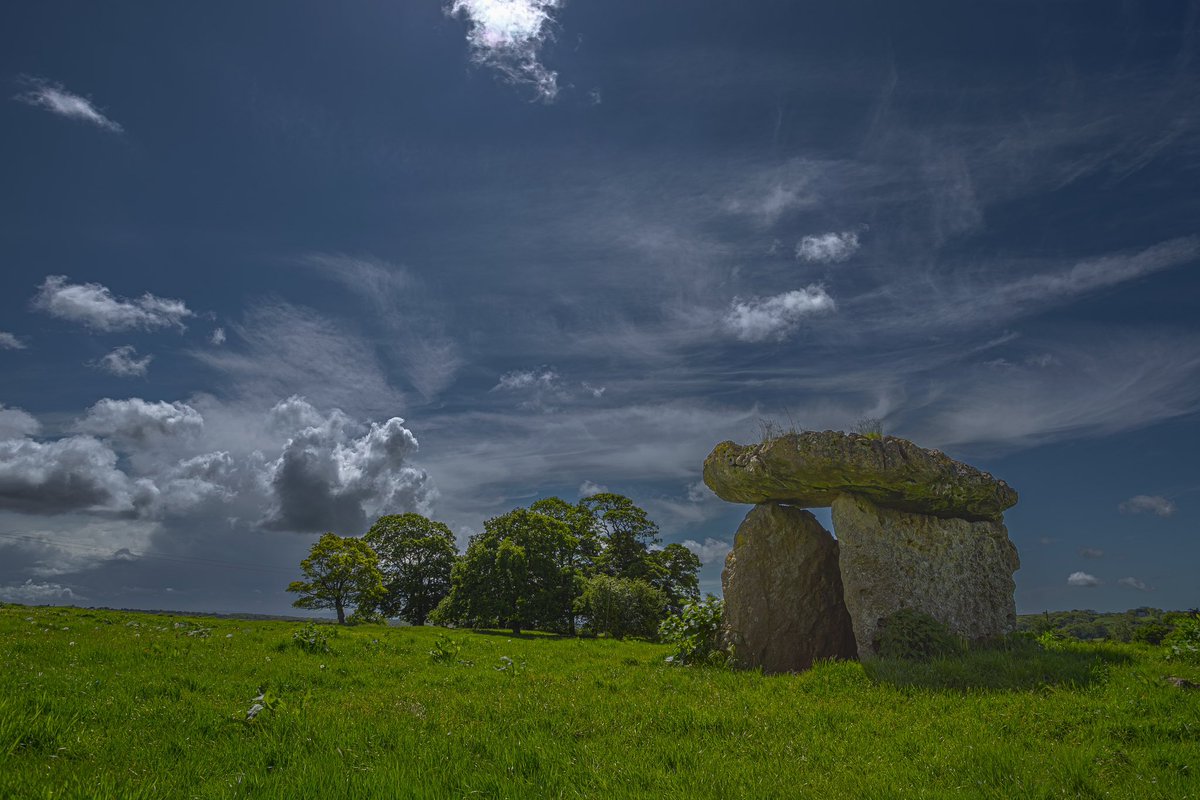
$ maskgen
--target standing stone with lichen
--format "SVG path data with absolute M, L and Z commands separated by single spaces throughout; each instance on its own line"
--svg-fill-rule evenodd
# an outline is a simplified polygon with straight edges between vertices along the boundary
M 761 508 L 771 508 L 772 535 L 738 536 L 722 577 L 727 602 L 726 635 L 730 641 L 755 643 L 738 654 L 743 664 L 778 671 L 806 669 L 814 658 L 846 657 L 844 649 L 828 636 L 836 621 L 814 636 L 811 617 L 830 607 L 845 605 L 860 659 L 874 656 L 880 623 L 902 608 L 925 612 L 968 640 L 981 640 L 1005 634 L 1015 629 L 1014 574 L 1020 562 L 1002 521 L 1003 511 L 1016 503 L 1018 494 L 1004 482 L 935 450 L 924 449 L 904 439 L 827 431 L 790 434 L 756 445 L 719 444 L 704 462 L 704 482 L 723 500 L 756 504 L 743 529 Z M 811 553 L 812 527 L 799 516 L 779 530 L 789 508 L 833 506 L 835 558 L 814 559 L 797 553 Z M 835 573 L 840 580 L 841 602 L 830 604 L 827 594 Z M 804 607 L 803 597 L 821 598 L 813 607 Z M 791 574 L 796 585 L 784 588 L 780 582 Z

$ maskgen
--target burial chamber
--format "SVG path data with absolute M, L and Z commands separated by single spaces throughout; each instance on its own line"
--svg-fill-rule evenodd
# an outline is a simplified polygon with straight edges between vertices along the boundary
M 1003 523 L 1003 511 L 1017 503 L 1017 493 L 1003 481 L 973 467 L 901 438 L 826 431 L 789 434 L 754 445 L 718 444 L 704 462 L 704 482 L 716 495 L 730 502 L 755 504 L 737 531 L 722 576 L 725 604 L 724 636 L 741 665 L 773 673 L 805 670 L 819 658 L 874 657 L 881 623 L 901 608 L 925 612 L 968 640 L 982 640 L 1012 632 L 1016 624 L 1013 575 L 1020 561 Z M 804 508 L 831 507 L 835 538 Z

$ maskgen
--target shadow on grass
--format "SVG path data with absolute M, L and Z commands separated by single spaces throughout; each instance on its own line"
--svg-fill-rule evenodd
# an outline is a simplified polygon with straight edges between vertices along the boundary
M 561 634 L 533 631 L 523 631 L 519 634 L 515 634 L 510 630 L 482 629 L 468 629 L 461 630 L 475 634 L 525 640 L 540 639 L 550 639 L 554 640 L 568 638 L 572 638 L 565 634 Z
M 1068 644 L 1048 650 L 1031 641 L 1016 641 L 1002 646 L 967 650 L 961 653 L 924 662 L 883 659 L 876 659 L 864 663 L 864 670 L 873 682 L 905 688 L 956 690 L 985 690 L 1016 691 L 1055 687 L 1085 687 L 1105 679 L 1108 665 L 1130 663 L 1131 656 L 1113 647 L 1087 644 Z

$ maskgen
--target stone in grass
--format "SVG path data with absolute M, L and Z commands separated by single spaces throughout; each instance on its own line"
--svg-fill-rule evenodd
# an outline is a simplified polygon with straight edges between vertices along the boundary
M 873 657 L 880 622 L 903 608 L 926 613 L 947 626 L 954 635 L 979 642 L 1012 633 L 1016 626 L 1013 573 L 1020 567 L 1019 557 L 1002 522 L 947 519 L 878 507 L 862 497 L 841 494 L 832 505 L 833 526 L 838 536 L 840 570 L 846 607 L 851 617 L 860 659 Z
M 937 451 L 923 448 L 897 436 L 873 437 L 855 433 L 828 431 L 787 434 L 756 445 L 738 445 L 728 440 L 717 445 L 705 461 L 703 475 L 706 485 L 724 500 L 741 503 L 780 502 L 802 507 L 829 507 L 839 494 L 854 493 L 880 506 L 933 516 L 974 520 L 1000 520 L 1003 511 L 1017 503 L 1017 493 L 1003 481 Z
M 724 635 L 741 667 L 761 667 L 765 674 L 806 670 L 819 658 L 855 658 L 856 649 L 850 618 L 842 599 L 842 586 L 838 566 L 838 543 L 808 511 L 765 502 L 750 511 L 735 534 L 735 545 L 727 557 L 722 579 L 725 612 Z

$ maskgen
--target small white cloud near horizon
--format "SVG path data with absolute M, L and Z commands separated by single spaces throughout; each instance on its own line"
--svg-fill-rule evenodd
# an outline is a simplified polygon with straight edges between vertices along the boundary
M 504 374 L 499 379 L 497 385 L 493 387 L 492 391 L 503 390 L 518 390 L 538 387 L 547 388 L 554 386 L 559 381 L 559 375 L 552 369 L 546 367 L 539 370 L 514 370 Z
M 146 375 L 150 364 L 155 356 L 149 355 L 139 358 L 135 347 L 131 345 L 125 345 L 116 348 L 90 365 L 120 377 L 137 377 Z
M 702 543 L 691 540 L 684 540 L 683 545 L 694 553 L 701 561 L 703 565 L 724 559 L 733 547 L 729 543 L 708 536 Z
M 844 231 L 804 236 L 796 246 L 795 255 L 800 260 L 817 263 L 840 263 L 849 259 L 860 247 L 859 234 L 855 231 Z
M 556 99 L 559 91 L 556 72 L 545 67 L 539 59 L 542 46 L 553 37 L 554 13 L 564 5 L 565 0 L 451 0 L 444 10 L 448 16 L 469 22 L 467 37 L 476 63 L 495 69 L 512 84 L 532 86 L 540 100 L 549 104 Z
M 1144 592 L 1154 591 L 1154 587 L 1149 586 L 1140 579 L 1133 577 L 1123 577 L 1116 582 L 1122 586 Z
M 580 485 L 578 489 L 578 493 L 581 499 L 591 497 L 598 494 L 607 493 L 609 490 L 607 486 L 601 485 L 589 480 L 584 480 Z
M 27 579 L 23 584 L 0 586 L 0 600 L 27 605 L 60 605 L 77 600 L 74 592 L 68 587 L 53 583 L 34 583 L 32 579 Z
M 1084 547 L 1079 550 L 1079 555 L 1085 558 L 1089 558 L 1094 559 L 1103 557 L 1105 555 L 1105 551 L 1101 549 L 1088 547 Z
M 1092 588 L 1096 587 L 1102 584 L 1101 580 L 1095 576 L 1082 571 L 1077 571 L 1070 574 L 1067 579 L 1067 583 L 1071 586 L 1075 587 Z
M 1161 495 L 1137 495 L 1119 504 L 1118 509 L 1121 513 L 1130 514 L 1150 513 L 1163 518 L 1172 516 L 1176 510 L 1175 502 Z
M 13 334 L 4 331 L 0 331 L 0 350 L 13 350 L 26 349 L 26 344 Z
M 821 285 L 813 284 L 803 289 L 790 291 L 770 297 L 745 300 L 735 297 L 723 320 L 726 329 L 741 341 L 756 342 L 770 339 L 783 340 L 793 332 L 804 318 L 816 314 L 836 311 L 836 303 Z
M 217 327 L 212 333 L 209 338 L 210 343 L 216 346 L 219 346 L 225 343 L 227 338 L 226 333 L 223 327 Z
M 89 99 L 66 90 L 62 85 L 34 77 L 28 77 L 23 80 L 30 88 L 13 99 L 31 106 L 42 108 L 56 115 L 86 122 L 114 133 L 122 133 L 124 129 L 121 125 L 103 114 Z
M 103 332 L 110 332 L 134 329 L 150 329 L 173 327 L 181 331 L 185 329 L 184 320 L 195 315 L 181 300 L 159 297 L 148 292 L 135 299 L 115 297 L 107 287 L 96 283 L 73 284 L 64 275 L 51 275 L 46 277 L 32 301 L 32 306 L 57 318 L 81 324 L 90 329 Z

